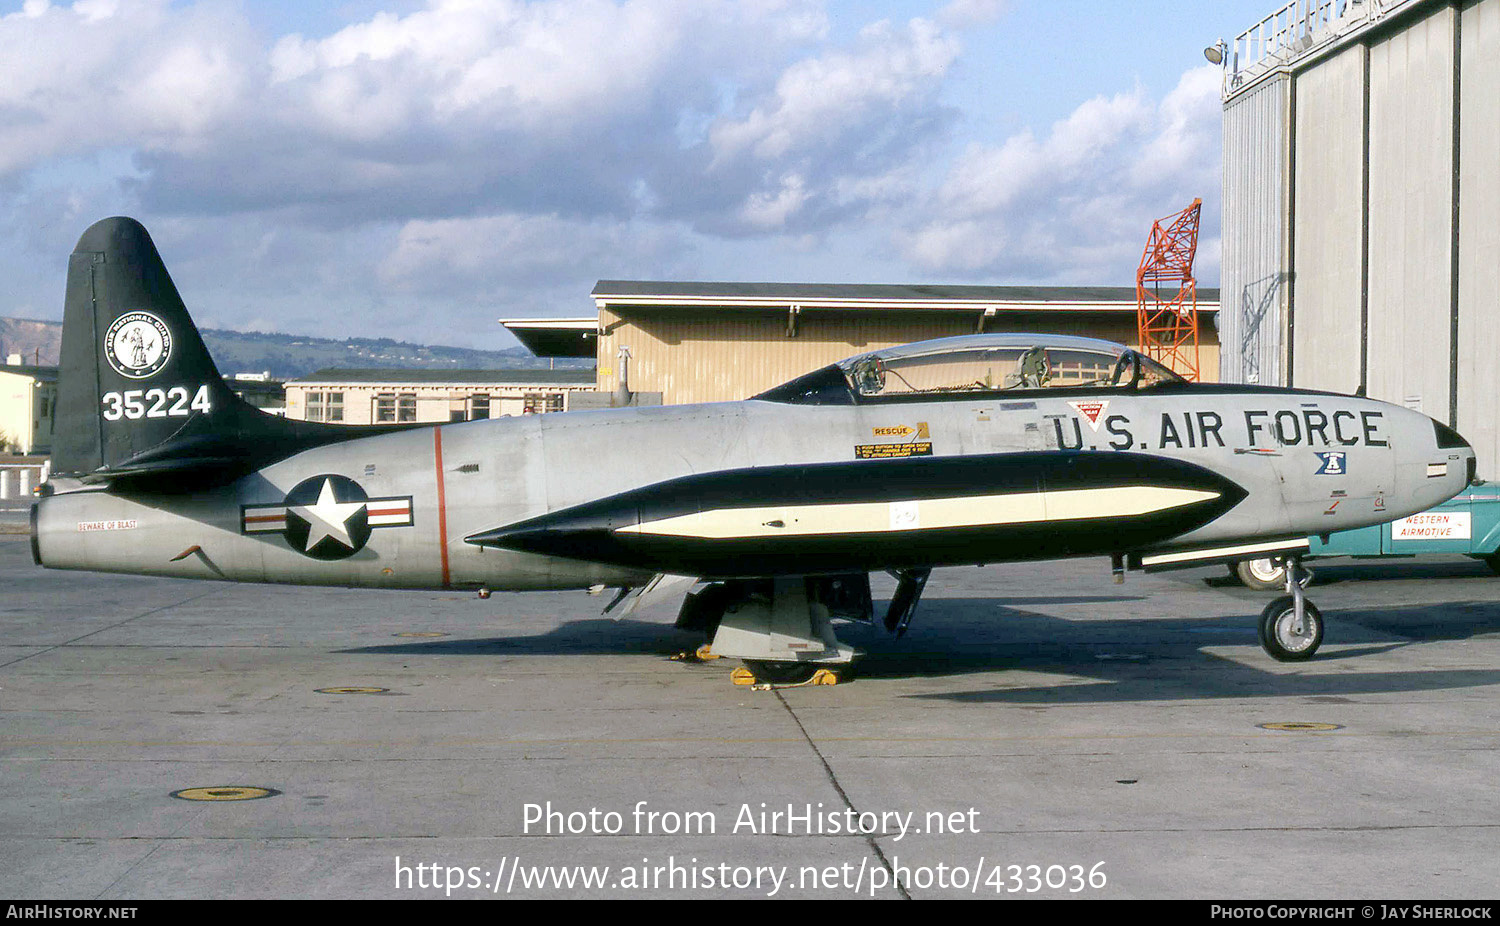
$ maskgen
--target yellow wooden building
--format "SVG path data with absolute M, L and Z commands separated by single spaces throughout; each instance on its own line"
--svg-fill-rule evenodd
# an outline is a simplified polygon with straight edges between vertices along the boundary
M 659 393 L 666 404 L 742 399 L 846 356 L 908 342 L 954 335 L 1016 331 L 1089 336 L 1136 346 L 1136 295 L 1133 287 L 1064 287 L 666 282 L 605 280 L 592 290 L 597 316 L 553 319 L 501 319 L 501 323 L 538 356 L 595 357 L 598 391 L 613 394 L 619 385 L 623 353 L 631 392 Z M 1214 319 L 1219 308 L 1217 289 L 1199 289 L 1200 366 L 1205 382 L 1218 379 L 1219 347 Z

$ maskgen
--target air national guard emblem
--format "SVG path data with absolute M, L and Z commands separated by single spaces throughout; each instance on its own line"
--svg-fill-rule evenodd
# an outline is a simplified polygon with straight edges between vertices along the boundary
M 104 354 L 111 367 L 120 374 L 132 379 L 145 379 L 162 369 L 170 358 L 172 347 L 172 335 L 167 325 L 155 315 L 147 312 L 137 311 L 122 314 L 108 328 L 104 341 Z
M 332 474 L 315 476 L 301 482 L 290 491 L 281 505 L 242 506 L 242 532 L 246 534 L 282 533 L 291 548 L 310 557 L 322 560 L 344 559 L 364 548 L 374 528 L 410 526 L 414 523 L 411 497 L 370 498 L 360 485 L 347 477 Z

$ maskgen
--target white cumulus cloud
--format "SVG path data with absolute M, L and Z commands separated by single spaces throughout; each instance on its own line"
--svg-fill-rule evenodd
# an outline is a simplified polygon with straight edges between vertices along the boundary
M 897 234 L 903 256 L 928 272 L 968 278 L 984 278 L 1127 283 L 1153 221 L 1200 198 L 1216 210 L 1219 182 L 1219 70 L 1211 66 L 1190 69 L 1163 99 L 1153 102 L 1143 90 L 1086 100 L 1041 138 L 1025 130 L 996 145 L 972 145 L 953 161 L 927 206 Z M 1218 276 L 1215 239 L 1200 242 L 1199 278 Z M 1217 212 L 1210 213 L 1204 225 L 1217 228 Z

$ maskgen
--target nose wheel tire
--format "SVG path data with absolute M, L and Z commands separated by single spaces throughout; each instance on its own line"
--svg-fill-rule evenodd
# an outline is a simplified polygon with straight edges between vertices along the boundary
M 1273 600 L 1262 612 L 1259 623 L 1259 639 L 1265 651 L 1275 659 L 1284 662 L 1303 661 L 1313 657 L 1323 640 L 1324 622 L 1318 609 L 1309 602 L 1304 602 L 1304 616 L 1299 628 L 1293 595 L 1284 595 Z

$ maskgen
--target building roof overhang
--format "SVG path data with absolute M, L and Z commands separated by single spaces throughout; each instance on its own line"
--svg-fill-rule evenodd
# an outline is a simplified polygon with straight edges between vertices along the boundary
M 591 358 L 595 356 L 598 331 L 598 321 L 596 317 L 548 318 L 499 319 L 500 323 L 537 357 L 568 358 Z

